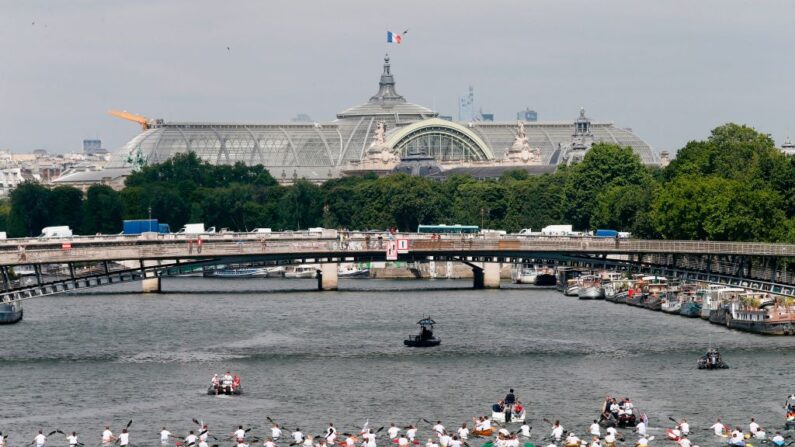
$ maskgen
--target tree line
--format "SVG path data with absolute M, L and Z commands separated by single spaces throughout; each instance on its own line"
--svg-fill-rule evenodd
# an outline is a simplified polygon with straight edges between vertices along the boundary
M 123 219 L 145 219 L 150 215 L 176 229 L 191 221 L 242 232 L 265 226 L 277 230 L 297 230 L 312 227 L 343 228 L 364 230 L 396 227 L 402 231 L 414 231 L 419 224 L 468 224 L 511 231 L 569 222 L 578 230 L 606 228 L 632 232 L 635 237 L 679 239 L 795 242 L 795 158 L 781 154 L 770 137 L 744 125 L 728 124 L 714 129 L 707 139 L 688 142 L 666 168 L 646 167 L 630 148 L 604 143 L 595 144 L 580 163 L 560 167 L 553 173 L 530 177 L 524 170 L 509 170 L 496 181 L 480 181 L 468 176 L 453 176 L 441 181 L 399 174 L 380 177 L 369 175 L 332 179 L 319 186 L 303 180 L 282 187 L 263 166 L 228 165 L 214 166 L 198 159 L 194 153 L 179 154 L 164 163 L 148 166 L 128 177 L 124 189 L 118 192 L 103 184 L 90 187 L 86 194 L 69 186 L 49 189 L 36 183 L 24 183 L 12 192 L 8 201 L 0 203 L 0 230 L 5 229 L 11 237 L 38 235 L 44 226 L 68 225 L 81 234 L 120 233 Z

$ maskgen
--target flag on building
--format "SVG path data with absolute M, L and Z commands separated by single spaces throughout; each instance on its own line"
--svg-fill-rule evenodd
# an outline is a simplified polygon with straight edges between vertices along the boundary
M 401 35 L 399 34 L 394 33 L 390 31 L 387 31 L 387 43 L 395 43 L 400 44 L 402 39 Z

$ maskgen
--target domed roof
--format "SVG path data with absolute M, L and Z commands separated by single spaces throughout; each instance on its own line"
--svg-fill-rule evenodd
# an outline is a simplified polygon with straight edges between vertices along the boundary
M 390 60 L 388 54 L 384 57 L 384 63 L 383 72 L 380 79 L 378 92 L 366 103 L 349 108 L 337 114 L 338 119 L 352 118 L 356 117 L 386 115 L 393 116 L 398 115 L 400 121 L 419 120 L 438 116 L 438 113 L 426 107 L 408 102 L 405 98 L 397 93 L 395 89 L 395 81 L 390 69 Z

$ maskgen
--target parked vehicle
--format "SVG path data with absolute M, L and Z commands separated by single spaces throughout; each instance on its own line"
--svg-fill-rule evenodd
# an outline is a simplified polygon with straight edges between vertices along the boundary
M 199 234 L 214 233 L 216 232 L 215 227 L 212 227 L 205 229 L 204 223 L 194 223 L 190 224 L 185 224 L 185 226 L 176 233 L 179 234 Z
M 70 237 L 73 236 L 73 232 L 69 226 L 52 226 L 43 228 L 40 237 L 45 238 Z
M 163 234 L 170 233 L 170 228 L 168 224 L 163 223 L 159 223 L 157 219 L 140 219 L 136 220 L 123 220 L 123 230 L 122 234 L 127 235 L 136 235 L 148 232 L 155 232 Z

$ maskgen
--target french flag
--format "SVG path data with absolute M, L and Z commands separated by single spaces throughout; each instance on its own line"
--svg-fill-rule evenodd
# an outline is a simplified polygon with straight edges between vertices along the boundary
M 399 34 L 394 33 L 390 31 L 387 31 L 387 43 L 393 43 L 400 44 L 402 39 L 401 35 Z

